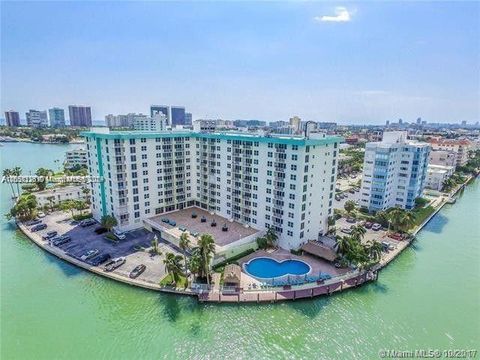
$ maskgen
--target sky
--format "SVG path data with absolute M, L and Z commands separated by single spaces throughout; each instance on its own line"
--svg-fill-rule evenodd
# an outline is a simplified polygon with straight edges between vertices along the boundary
M 70 103 L 91 105 L 94 119 L 102 120 L 107 113 L 149 112 L 150 104 L 184 105 L 194 118 L 285 120 L 296 114 L 304 120 L 378 124 L 399 119 L 410 122 L 419 117 L 430 122 L 475 122 L 480 120 L 480 2 L 228 2 L 9 2 L 1 1 L 1 111 L 16 109 L 24 119 L 27 109 L 45 110 L 54 106 L 67 107 Z

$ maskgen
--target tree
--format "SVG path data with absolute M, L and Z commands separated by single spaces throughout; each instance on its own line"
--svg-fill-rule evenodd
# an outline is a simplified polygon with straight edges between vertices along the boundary
M 38 168 L 35 174 L 39 177 L 47 177 L 52 175 L 53 171 L 45 168 Z M 42 180 L 37 180 L 36 182 L 37 186 L 40 191 L 45 189 L 47 184 L 46 178 Z
M 19 177 L 20 177 L 22 173 L 22 169 L 20 167 L 16 166 L 17 167 L 14 167 L 12 171 L 12 175 Z M 20 196 L 20 192 L 19 181 L 16 182 L 17 192 L 17 196 Z
M 111 231 L 113 227 L 117 226 L 118 224 L 118 223 L 115 217 L 111 215 L 103 215 L 101 219 L 101 225 L 109 231 Z
M 351 245 L 351 238 L 347 236 L 337 236 L 336 241 L 335 248 L 338 253 L 342 255 L 346 255 L 350 250 L 352 246 Z
M 158 238 L 156 234 L 155 234 L 151 242 L 152 250 L 153 253 L 159 255 L 163 254 L 159 251 L 158 242 Z
M 188 262 L 188 267 L 194 278 L 202 271 L 202 260 L 200 252 L 198 247 L 194 248 Z
M 180 237 L 179 244 L 179 246 L 182 250 L 183 252 L 184 264 L 186 270 L 187 268 L 186 252 L 189 248 L 190 249 L 191 244 L 189 236 L 186 232 L 183 232 Z
M 410 211 L 405 211 L 402 216 L 400 220 L 401 229 L 405 232 L 409 232 L 407 231 L 414 226 L 416 222 L 416 218 L 414 213 Z
M 31 194 L 24 194 L 17 199 L 17 201 L 10 211 L 6 216 L 10 219 L 11 218 L 18 218 L 22 221 L 30 220 L 34 218 L 36 214 L 37 202 L 35 195 Z
M 208 286 L 210 283 L 209 279 L 210 269 L 210 263 L 212 258 L 216 251 L 215 244 L 213 237 L 209 234 L 202 234 L 198 242 L 199 249 L 201 257 L 201 273 L 206 277 Z
M 259 249 L 267 249 L 268 245 L 268 241 L 267 241 L 266 237 L 257 237 L 256 242 Z
M 270 247 L 274 247 L 278 239 L 278 237 L 273 227 L 269 227 L 265 236 L 265 238 L 267 242 L 267 246 Z
M 60 203 L 60 209 L 65 212 L 71 212 L 72 217 L 74 216 L 75 204 L 73 200 L 65 200 Z
M 378 241 L 374 241 L 368 243 L 366 248 L 370 258 L 374 261 L 377 262 L 380 260 L 382 252 L 382 246 Z
M 363 226 L 360 225 L 356 225 L 352 227 L 352 230 L 351 237 L 355 240 L 359 242 L 361 242 L 367 231 L 366 230 Z
M 176 255 L 173 253 L 167 253 L 163 262 L 165 265 L 165 270 L 172 278 L 174 284 L 176 284 L 182 274 L 181 268 L 181 264 L 182 258 L 180 255 Z
M 352 200 L 347 200 L 344 205 L 344 209 L 346 210 L 349 215 L 355 210 L 356 206 L 355 202 Z
M 88 187 L 83 187 L 81 191 L 85 198 L 86 203 L 87 203 L 89 206 L 91 201 L 90 199 L 89 192 L 90 194 L 90 189 L 86 188 Z
M 55 197 L 53 196 L 49 196 L 46 198 L 49 202 L 50 206 L 50 209 L 53 213 L 54 209 L 54 203 Z
M 390 224 L 392 225 L 394 230 L 397 231 L 400 229 L 403 215 L 404 215 L 404 210 L 400 208 L 393 208 L 388 212 L 388 216 L 389 226 Z
M 11 169 L 4 169 L 3 172 L 3 177 L 8 178 L 11 176 L 13 176 L 12 171 Z M 15 198 L 16 196 L 15 191 L 13 185 L 14 184 L 10 181 L 7 182 L 9 183 L 11 190 L 12 194 L 12 198 Z

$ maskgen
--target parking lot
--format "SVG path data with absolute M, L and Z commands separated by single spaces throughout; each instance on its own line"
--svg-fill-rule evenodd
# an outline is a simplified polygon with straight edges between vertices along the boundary
M 145 249 L 150 248 L 154 234 L 144 229 L 140 229 L 125 233 L 126 239 L 115 242 L 105 239 L 103 234 L 97 234 L 94 230 L 101 225 L 97 224 L 87 227 L 82 227 L 78 224 L 74 224 L 65 213 L 56 213 L 48 215 L 42 219 L 43 223 L 47 224 L 47 229 L 39 231 L 37 234 L 41 236 L 45 235 L 48 231 L 57 231 L 59 235 L 70 235 L 71 241 L 58 247 L 68 255 L 78 259 L 89 250 L 96 249 L 99 251 L 97 256 L 104 254 L 109 254 L 111 258 L 126 257 L 126 263 L 113 272 L 127 276 L 138 265 L 143 264 L 147 266 L 145 271 L 137 278 L 145 281 L 157 283 L 162 279 L 165 274 L 163 261 L 164 255 L 168 252 L 179 253 L 165 242 L 159 239 L 159 249 L 163 255 L 151 256 L 148 251 L 139 251 L 140 247 Z
M 401 242 L 387 236 L 387 229 L 381 229 L 376 231 L 371 229 L 366 229 L 366 233 L 363 239 L 363 243 L 366 243 L 370 241 L 376 241 L 380 242 L 384 241 L 391 244 L 395 247 Z M 336 233 L 337 236 L 348 236 L 348 234 L 341 231 L 342 229 L 349 228 L 353 225 L 359 225 L 360 221 L 356 221 L 352 223 L 348 222 L 346 218 L 343 217 L 335 221 L 336 222 L 335 226 L 337 230 Z

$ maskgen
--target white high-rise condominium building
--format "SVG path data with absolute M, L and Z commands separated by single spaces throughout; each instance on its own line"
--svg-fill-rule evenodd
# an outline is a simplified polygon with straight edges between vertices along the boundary
M 186 131 L 152 132 L 109 132 L 105 130 L 93 130 L 82 134 L 86 139 L 90 175 L 104 177 L 104 182 L 91 184 L 92 214 L 97 219 L 106 214 L 116 216 L 120 229 L 127 230 L 141 227 L 144 220 L 159 214 L 195 206 L 259 230 L 274 227 L 279 237 L 279 246 L 289 249 L 296 249 L 309 240 L 317 240 L 319 236 L 327 232 L 327 219 L 332 213 L 332 200 L 335 188 L 339 137 L 327 137 L 322 134 L 313 134 L 309 138 L 286 136 L 276 137 L 250 133 L 201 133 Z
M 427 143 L 414 142 L 407 140 L 407 132 L 401 131 L 383 132 L 383 138 L 381 142 L 371 142 L 366 144 L 361 194 L 361 206 L 371 211 L 385 210 L 391 207 L 400 207 L 404 209 L 412 209 L 415 205 L 415 199 L 421 195 L 425 185 L 430 147 Z
M 165 115 L 161 113 L 157 113 L 152 118 L 142 114 L 134 116 L 133 121 L 133 126 L 134 130 L 139 131 L 151 131 L 156 132 L 165 130 L 167 125 L 167 119 Z

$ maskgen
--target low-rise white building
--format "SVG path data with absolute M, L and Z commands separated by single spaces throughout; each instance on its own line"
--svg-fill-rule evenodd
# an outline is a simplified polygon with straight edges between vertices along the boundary
M 77 148 L 79 149 L 70 150 L 66 152 L 65 158 L 65 162 L 64 164 L 65 168 L 69 169 L 73 168 L 77 166 L 81 166 L 83 167 L 87 165 L 87 153 L 86 149 L 82 148 Z
M 87 201 L 89 194 L 84 193 L 84 189 L 89 187 L 77 185 L 79 186 L 72 186 L 58 187 L 41 191 L 34 193 L 39 207 L 43 207 L 45 205 L 57 205 L 61 202 L 67 200 L 80 200 Z
M 449 166 L 435 165 L 429 164 L 427 169 L 426 188 L 434 190 L 441 191 L 444 183 L 448 178 L 452 176 L 455 170 L 455 166 Z

